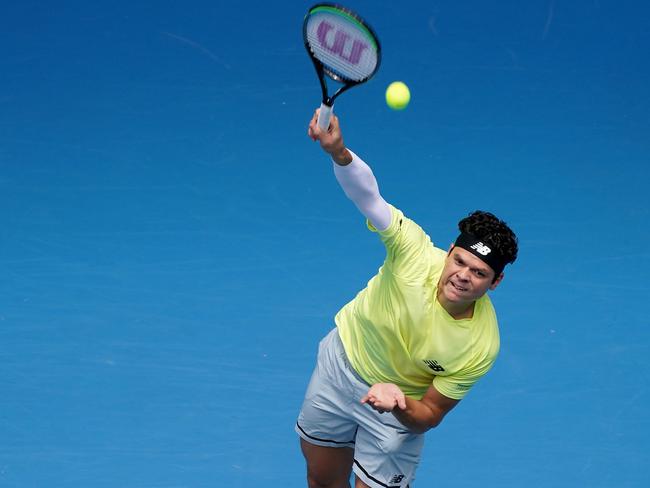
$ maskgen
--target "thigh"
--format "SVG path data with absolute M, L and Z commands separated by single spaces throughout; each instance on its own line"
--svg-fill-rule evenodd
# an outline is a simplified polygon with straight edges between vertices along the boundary
M 312 381 L 302 406 L 295 427 L 297 434 L 304 440 L 311 444 L 324 447 L 339 448 L 349 448 L 354 447 L 356 434 L 358 426 L 346 411 L 344 400 L 339 393 L 326 388 L 317 389 Z
M 325 486 L 335 488 L 345 488 L 349 487 L 349 481 L 351 473 L 354 454 L 353 449 L 348 447 L 335 448 L 315 445 L 301 439 L 301 449 L 306 461 L 307 467 L 307 475 L 310 482 L 310 486 Z
M 338 345 L 335 340 L 336 336 L 331 333 L 320 344 L 317 365 L 312 375 L 300 412 L 296 426 L 296 432 L 306 441 L 317 446 L 338 448 L 354 447 L 357 424 L 351 413 L 353 404 L 359 402 L 353 395 L 342 361 L 339 356 Z
M 356 436 L 355 449 L 354 472 L 361 482 L 356 485 L 362 487 L 366 485 L 372 488 L 381 488 L 387 486 L 393 488 L 404 488 L 413 482 L 424 442 L 424 435 L 411 433 L 389 413 L 380 414 L 364 405 L 366 409 Z

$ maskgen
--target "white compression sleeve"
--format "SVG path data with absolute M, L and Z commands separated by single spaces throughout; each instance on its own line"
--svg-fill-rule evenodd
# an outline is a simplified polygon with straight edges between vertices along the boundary
M 378 230 L 384 230 L 388 228 L 391 222 L 391 211 L 389 206 L 380 194 L 376 179 L 370 167 L 354 153 L 350 151 L 353 159 L 351 163 L 345 166 L 341 166 L 333 162 L 335 175 L 346 196 L 351 199 L 360 211 L 372 224 Z

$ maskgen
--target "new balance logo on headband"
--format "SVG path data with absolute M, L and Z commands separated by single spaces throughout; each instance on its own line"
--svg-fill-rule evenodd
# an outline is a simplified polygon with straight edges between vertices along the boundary
M 502 272 L 505 266 L 509 261 L 500 254 L 500 250 L 497 248 L 491 248 L 478 238 L 468 233 L 461 232 L 454 245 L 473 254 L 483 261 L 494 270 L 495 274 L 498 275 Z
M 471 249 L 473 249 L 480 254 L 484 256 L 486 256 L 493 251 L 487 246 L 481 242 L 478 242 L 471 246 Z

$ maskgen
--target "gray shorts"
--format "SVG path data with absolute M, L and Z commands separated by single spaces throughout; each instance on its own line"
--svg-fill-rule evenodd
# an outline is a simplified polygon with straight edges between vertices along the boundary
M 296 426 L 296 432 L 306 441 L 315 445 L 330 447 L 348 447 L 354 449 L 354 473 L 365 483 L 372 488 L 404 488 L 413 482 L 424 441 L 424 435 L 411 433 L 390 413 L 380 414 L 367 405 L 360 403 L 360 399 L 367 393 L 369 387 L 350 366 L 336 327 L 320 342 L 317 364 L 310 381 Z

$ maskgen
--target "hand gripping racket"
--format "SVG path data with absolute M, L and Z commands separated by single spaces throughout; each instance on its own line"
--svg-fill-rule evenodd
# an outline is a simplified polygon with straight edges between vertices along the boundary
M 364 20 L 352 11 L 339 5 L 322 3 L 310 8 L 303 21 L 303 35 L 306 48 L 318 75 L 322 92 L 322 102 L 318 122 L 319 127 L 326 130 L 329 126 L 334 100 L 342 93 L 352 87 L 368 81 L 375 73 L 379 67 L 381 50 L 379 41 L 374 32 Z M 329 97 L 325 75 L 338 82 L 344 84 L 333 95 Z

